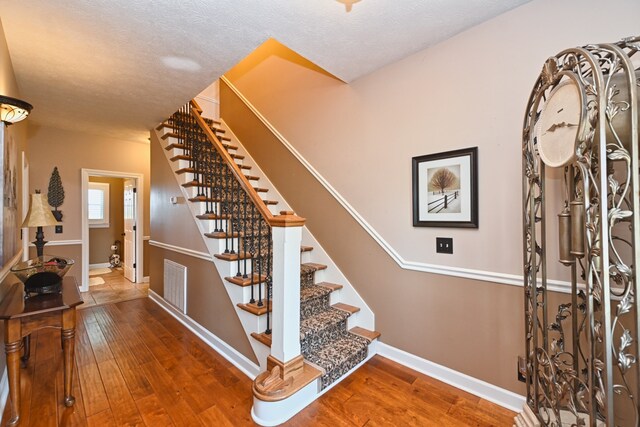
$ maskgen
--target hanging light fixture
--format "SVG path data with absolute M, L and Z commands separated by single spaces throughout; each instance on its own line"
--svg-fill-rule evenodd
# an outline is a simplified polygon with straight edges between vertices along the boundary
M 18 122 L 26 118 L 32 110 L 32 105 L 24 101 L 10 97 L 0 95 L 0 121 L 8 125 Z
M 353 4 L 357 3 L 358 2 L 362 0 L 335 0 L 338 1 L 340 3 L 344 4 L 346 9 L 346 12 L 350 12 L 352 10 Z

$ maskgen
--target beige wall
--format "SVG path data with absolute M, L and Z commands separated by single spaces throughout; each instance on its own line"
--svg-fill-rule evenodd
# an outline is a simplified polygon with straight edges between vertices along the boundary
M 204 260 L 150 245 L 150 289 L 163 297 L 164 259 L 168 259 L 187 267 L 187 315 L 248 358 L 257 363 L 257 360 L 231 301 L 213 262 Z M 163 152 L 163 147 L 153 131 L 151 137 L 151 240 L 201 252 L 208 252 L 201 235 L 192 217 L 188 207 L 185 203 L 171 204 L 169 200 L 171 196 L 182 197 L 181 191 Z
M 349 84 L 312 69 L 281 50 L 249 60 L 225 74 L 253 104 L 406 261 L 521 275 L 521 126 L 528 96 L 545 59 L 565 48 L 594 42 L 614 41 L 637 32 L 640 3 L 620 0 L 613 2 L 536 0 Z M 525 388 L 516 381 L 516 357 L 524 353 L 523 288 L 402 270 L 279 143 L 267 135 L 225 89 L 221 88 L 221 114 L 296 212 L 306 218 L 311 231 L 372 308 L 384 342 L 440 364 L 522 394 Z M 411 157 L 473 146 L 479 146 L 479 229 L 413 228 L 411 218 Z M 454 237 L 454 255 L 435 254 L 435 237 Z M 565 277 L 557 263 L 551 262 L 555 277 Z
M 40 126 L 32 124 L 29 128 L 30 189 L 32 193 L 36 188 L 46 192 L 53 167 L 57 166 L 65 192 L 64 204 L 59 208 L 63 213 L 63 233 L 55 234 L 53 227 L 45 227 L 44 232 L 47 240 L 78 240 L 82 239 L 81 230 L 81 168 L 128 173 L 139 173 L 144 175 L 143 201 L 145 209 L 143 221 L 143 233 L 148 235 L 149 225 L 149 144 L 114 139 L 109 137 Z M 77 257 L 74 269 L 77 278 L 80 282 L 81 270 L 81 259 Z M 46 246 L 45 252 L 52 252 Z
M 294 63 L 299 61 L 277 51 L 265 58 L 235 67 L 226 75 L 257 108 L 405 260 L 509 274 L 521 274 L 520 153 L 521 127 L 528 96 L 546 58 L 567 47 L 596 42 L 609 42 L 637 33 L 640 2 L 627 0 L 609 2 L 569 0 L 561 2 L 535 0 L 450 39 L 348 84 Z M 411 157 L 472 146 L 479 146 L 479 230 L 414 228 L 411 219 Z M 454 255 L 436 254 L 435 237 L 454 237 Z M 562 276 L 554 264 L 554 276 Z
M 121 260 L 125 260 L 124 253 L 124 239 L 122 235 L 124 232 L 124 179 L 120 178 L 98 177 L 90 177 L 89 181 L 109 184 L 109 227 L 105 228 L 89 228 L 89 264 L 99 264 L 108 263 L 112 252 L 110 248 L 116 240 L 120 240 L 120 250 Z

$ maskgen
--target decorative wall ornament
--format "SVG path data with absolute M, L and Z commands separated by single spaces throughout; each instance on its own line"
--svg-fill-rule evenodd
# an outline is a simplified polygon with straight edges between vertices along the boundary
M 413 220 L 413 226 L 438 227 L 457 227 L 478 228 L 477 147 L 420 156 L 412 158 Z
M 63 216 L 62 211 L 57 210 L 59 209 L 57 208 L 63 204 L 65 195 L 58 169 L 57 167 L 54 167 L 50 180 L 48 188 L 48 202 L 50 206 L 54 207 L 54 210 L 52 212 L 57 221 L 60 222 Z
M 631 61 L 640 58 L 640 37 L 632 37 L 613 44 L 600 44 L 565 50 L 547 60 L 529 98 L 523 128 L 523 235 L 526 353 L 527 367 L 527 407 L 516 419 L 516 425 L 581 426 L 639 426 L 640 371 L 638 367 L 640 315 L 636 298 L 640 294 L 638 264 L 640 260 L 640 194 L 638 121 L 640 112 L 638 101 L 640 72 Z M 559 261 L 570 270 L 572 288 L 571 299 L 554 307 L 550 306 L 547 284 L 548 246 L 559 244 Z M 559 238 L 547 234 L 550 211 L 545 186 L 552 184 L 546 177 L 545 168 L 561 167 L 563 171 L 563 209 L 558 214 Z

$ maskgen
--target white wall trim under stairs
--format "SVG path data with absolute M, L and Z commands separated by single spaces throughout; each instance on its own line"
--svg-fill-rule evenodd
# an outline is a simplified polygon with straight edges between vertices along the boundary
M 149 245 L 154 246 L 175 252 L 207 261 L 213 262 L 213 257 L 208 253 L 198 251 L 161 242 L 154 240 L 149 240 Z
M 228 86 L 259 119 L 281 142 L 291 153 L 321 184 L 400 267 L 403 269 L 470 279 L 523 287 L 524 279 L 521 275 L 503 273 L 424 263 L 422 262 L 405 260 L 362 216 L 354 207 L 350 205 L 347 201 L 293 146 L 226 77 L 220 77 Z M 570 293 L 572 285 L 568 282 L 557 280 L 547 280 L 547 288 L 552 291 Z
M 525 404 L 526 398 L 518 394 L 438 364 L 378 341 L 377 346 L 377 353 L 380 355 L 428 376 L 470 393 L 515 412 L 520 412 Z
M 261 372 L 260 366 L 257 365 L 214 334 L 186 315 L 180 312 L 152 290 L 149 290 L 149 298 L 170 314 L 213 349 L 221 355 L 240 370 L 252 380 Z

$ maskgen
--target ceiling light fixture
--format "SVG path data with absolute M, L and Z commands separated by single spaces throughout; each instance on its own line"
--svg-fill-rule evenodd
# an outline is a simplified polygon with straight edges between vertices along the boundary
M 357 3 L 358 2 L 362 0 L 335 0 L 345 5 L 346 12 L 350 12 L 352 10 L 353 4 Z
M 32 105 L 24 101 L 6 96 L 0 95 L 0 121 L 8 125 L 18 122 L 26 118 L 32 110 Z

